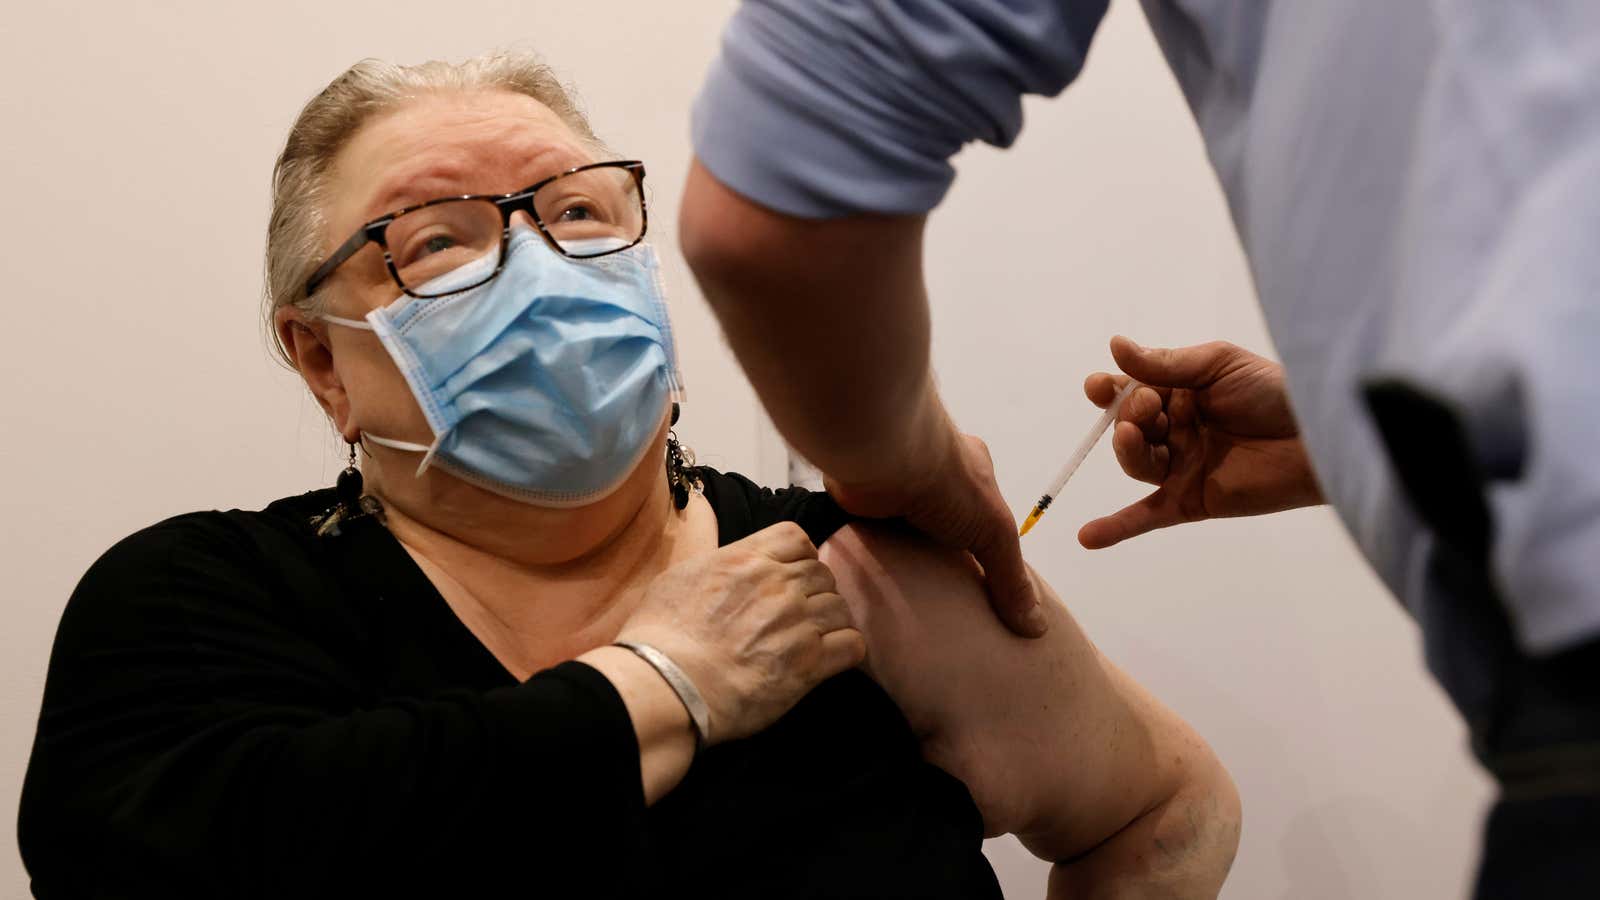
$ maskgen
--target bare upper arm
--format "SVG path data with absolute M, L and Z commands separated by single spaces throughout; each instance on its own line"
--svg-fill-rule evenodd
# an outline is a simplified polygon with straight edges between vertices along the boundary
M 1101 655 L 1047 585 L 1035 576 L 1051 627 L 1046 637 L 1035 640 L 1016 638 L 993 617 L 975 564 L 965 555 L 937 548 L 919 536 L 877 523 L 848 525 L 824 544 L 820 556 L 832 569 L 868 644 L 868 671 L 898 703 L 923 742 L 925 757 L 965 781 L 983 814 L 988 834 L 1017 833 L 1037 855 L 1060 859 L 1086 852 L 1180 789 L 1192 764 L 1211 760 L 1210 750 L 1184 723 Z

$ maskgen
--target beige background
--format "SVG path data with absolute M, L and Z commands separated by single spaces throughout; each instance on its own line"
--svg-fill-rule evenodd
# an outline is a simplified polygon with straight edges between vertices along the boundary
M 55 621 L 77 577 L 111 542 L 162 517 L 198 508 L 252 506 L 333 481 L 339 450 L 294 377 L 270 363 L 256 319 L 269 168 L 298 106 L 350 62 L 368 55 L 403 61 L 462 56 L 512 42 L 538 49 L 580 87 L 602 136 L 650 165 L 653 238 L 664 252 L 691 398 L 682 430 L 704 461 L 774 481 L 786 470 L 779 446 L 678 259 L 672 226 L 688 154 L 686 111 L 732 2 L 384 2 L 30 4 L 9 11 L 0 39 L 0 121 L 4 121 L 0 278 L 9 297 L 0 374 L 8 407 L 0 430 L 1 562 L 8 581 L 0 660 L 0 898 L 27 895 L 12 826 Z M 1072 540 L 1077 522 L 1139 495 L 1103 453 L 1093 458 L 1025 546 L 1102 646 L 1206 733 L 1236 775 L 1247 811 L 1243 846 L 1226 894 L 1230 898 L 1463 897 L 1488 787 L 1466 759 L 1462 727 L 1421 669 L 1416 634 L 1325 510 L 1191 527 L 1092 555 Z M 1221 336 L 1269 351 L 1247 275 L 1193 125 L 1133 3 L 1119 0 L 1098 41 L 1086 75 L 1062 100 L 1031 104 L 1029 128 L 1016 151 L 971 150 L 959 162 L 963 178 L 932 229 L 930 271 L 936 298 L 936 357 L 944 389 L 960 422 L 991 441 L 1007 498 L 1024 510 L 1093 415 L 1077 389 L 1083 373 L 1106 364 L 1105 338 L 1120 330 L 1148 343 L 1190 343 Z M 1005 840 L 989 847 L 1010 897 L 1042 897 L 1045 867 Z

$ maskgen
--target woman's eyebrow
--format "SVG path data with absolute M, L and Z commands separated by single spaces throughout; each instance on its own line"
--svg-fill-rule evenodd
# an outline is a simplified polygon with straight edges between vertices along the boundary
M 590 155 L 562 145 L 546 145 L 524 156 L 525 162 L 516 168 L 523 173 L 514 184 L 498 184 L 487 190 L 470 190 L 459 187 L 470 180 L 470 169 L 455 161 L 437 161 L 413 170 L 403 169 L 383 182 L 375 195 L 377 201 L 367 206 L 370 217 L 382 216 L 402 208 L 442 197 L 473 193 L 507 193 L 525 188 L 555 174 L 593 161 Z
M 466 180 L 465 170 L 451 164 L 433 164 L 426 168 L 410 171 L 405 171 L 389 177 L 375 194 L 375 201 L 367 205 L 367 209 L 372 217 L 385 215 L 402 208 L 444 196 L 469 193 L 467 190 L 454 189 Z

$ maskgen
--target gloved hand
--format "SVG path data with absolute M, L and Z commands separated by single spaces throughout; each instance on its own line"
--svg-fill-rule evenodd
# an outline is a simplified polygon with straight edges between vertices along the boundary
M 1144 348 L 1120 335 L 1111 341 L 1112 356 L 1126 375 L 1094 373 L 1085 380 L 1085 393 L 1091 401 L 1104 409 L 1130 376 L 1147 386 L 1136 389 L 1123 404 L 1112 438 L 1116 456 L 1125 474 L 1158 487 L 1155 492 L 1122 510 L 1085 524 L 1078 534 L 1082 546 L 1098 550 L 1162 527 L 1214 518 L 1265 514 L 1324 502 L 1290 405 L 1282 366 L 1232 344 L 1217 342 L 1177 349 Z

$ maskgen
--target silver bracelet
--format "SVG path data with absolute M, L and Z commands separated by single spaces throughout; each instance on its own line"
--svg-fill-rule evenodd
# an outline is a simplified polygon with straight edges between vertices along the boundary
M 630 650 L 654 668 L 673 690 L 688 712 L 695 734 L 696 752 L 704 746 L 709 733 L 709 710 L 703 698 L 686 673 L 663 652 L 648 644 L 616 640 L 613 645 Z

